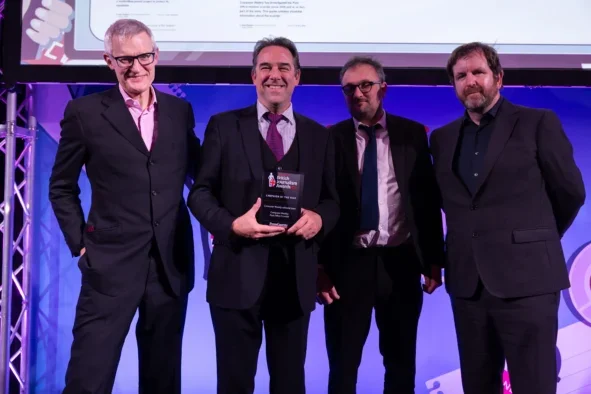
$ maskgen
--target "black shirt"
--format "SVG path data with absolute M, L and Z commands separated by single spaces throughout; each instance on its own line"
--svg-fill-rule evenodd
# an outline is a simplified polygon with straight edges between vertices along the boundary
M 466 111 L 464 115 L 454 159 L 453 169 L 471 193 L 475 193 L 484 161 L 484 157 L 486 153 L 498 111 L 503 101 L 501 96 L 496 104 L 486 113 L 483 116 L 479 125 L 473 122 Z

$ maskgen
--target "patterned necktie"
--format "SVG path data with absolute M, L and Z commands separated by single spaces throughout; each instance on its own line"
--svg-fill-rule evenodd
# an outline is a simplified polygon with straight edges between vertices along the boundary
M 284 150 L 282 138 L 277 129 L 277 125 L 284 117 L 280 114 L 275 114 L 268 112 L 265 115 L 270 122 L 266 138 L 266 142 L 276 158 L 277 161 L 279 161 L 283 158 L 284 154 Z
M 361 182 L 361 211 L 360 230 L 378 230 L 379 221 L 378 188 L 377 157 L 377 152 L 376 129 L 382 126 L 378 125 L 369 127 L 361 124 L 359 128 L 366 131 L 370 139 L 365 147 L 362 177 Z

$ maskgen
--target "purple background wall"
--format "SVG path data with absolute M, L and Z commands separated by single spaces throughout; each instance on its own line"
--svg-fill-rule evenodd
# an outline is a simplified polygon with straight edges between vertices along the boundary
M 102 86 L 37 85 L 40 131 L 37 150 L 36 203 L 38 218 L 36 225 L 37 245 L 34 273 L 34 322 L 32 368 L 32 393 L 58 393 L 62 389 L 71 340 L 71 330 L 81 277 L 75 259 L 71 258 L 48 201 L 48 180 L 59 137 L 59 124 L 66 103 L 70 98 L 106 88 Z M 587 204 L 563 240 L 566 257 L 578 268 L 573 281 L 572 293 L 564 292 L 561 303 L 558 345 L 561 359 L 559 393 L 591 393 L 591 329 L 585 303 L 591 299 L 591 249 L 582 247 L 590 241 L 591 215 Z M 448 297 L 442 288 L 434 294 L 426 296 L 419 328 L 417 378 L 417 394 L 462 394 L 454 328 Z M 504 95 L 517 104 L 554 109 L 558 113 L 575 148 L 576 160 L 582 170 L 587 185 L 591 184 L 591 89 L 577 88 L 504 88 Z M 190 298 L 184 344 L 183 385 L 185 393 L 215 393 L 215 353 L 213 332 L 205 299 L 205 280 L 198 280 Z M 450 87 L 390 87 L 385 102 L 387 111 L 423 122 L 432 130 L 459 116 L 463 110 Z M 256 98 L 253 86 L 194 86 L 162 85 L 158 89 L 184 97 L 193 104 L 197 121 L 196 132 L 201 138 L 209 117 L 215 113 L 252 104 Z M 348 116 L 339 86 L 303 86 L 297 88 L 293 99 L 294 109 L 324 124 L 332 124 Z M 306 370 L 308 394 L 325 393 L 328 369 L 320 307 L 311 320 Z M 359 393 L 380 393 L 383 370 L 377 344 L 377 333 L 374 324 L 367 342 L 359 375 Z M 126 341 L 113 393 L 137 393 L 137 361 L 135 340 L 132 329 Z M 197 272 L 202 274 L 209 255 L 208 235 L 194 220 Z M 256 393 L 267 393 L 268 378 L 264 349 L 260 354 Z M 86 175 L 82 174 L 80 178 L 82 204 L 86 213 L 89 207 L 91 190 Z

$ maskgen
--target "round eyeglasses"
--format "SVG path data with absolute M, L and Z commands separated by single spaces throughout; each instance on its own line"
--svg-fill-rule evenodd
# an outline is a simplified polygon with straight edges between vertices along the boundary
M 358 84 L 348 84 L 341 87 L 344 94 L 348 96 L 349 96 L 353 95 L 356 89 L 359 88 L 359 90 L 363 93 L 367 93 L 372 89 L 373 85 L 380 84 L 380 82 L 365 81 Z

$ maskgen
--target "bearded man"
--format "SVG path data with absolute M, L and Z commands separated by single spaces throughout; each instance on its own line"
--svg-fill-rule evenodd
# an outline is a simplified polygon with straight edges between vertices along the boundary
M 585 200 L 585 192 L 582 177 L 573 157 L 573 149 L 556 114 L 548 110 L 516 106 L 500 95 L 503 78 L 503 72 L 498 55 L 492 47 L 479 43 L 471 43 L 459 47 L 453 51 L 448 62 L 447 71 L 458 98 L 466 108 L 464 115 L 451 123 L 434 131 L 430 139 L 435 170 L 447 222 L 445 284 L 451 299 L 457 335 L 464 394 L 497 394 L 502 392 L 502 372 L 506 360 L 513 393 L 556 394 L 557 370 L 555 349 L 558 325 L 557 317 L 561 290 L 569 287 L 569 279 L 560 240 L 573 222 Z

